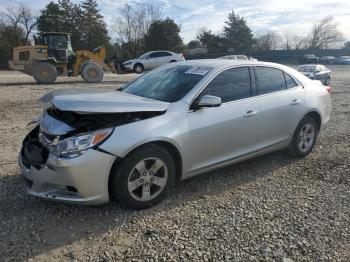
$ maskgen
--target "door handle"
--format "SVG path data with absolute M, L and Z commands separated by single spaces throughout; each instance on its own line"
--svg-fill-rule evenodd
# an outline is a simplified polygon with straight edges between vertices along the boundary
M 291 105 L 297 105 L 302 101 L 299 99 L 294 99 L 291 103 Z
M 259 112 L 254 110 L 249 110 L 245 113 L 244 117 L 249 117 L 253 116 Z

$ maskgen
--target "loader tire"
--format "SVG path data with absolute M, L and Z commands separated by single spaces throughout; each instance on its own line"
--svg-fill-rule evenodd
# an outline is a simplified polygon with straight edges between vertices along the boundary
M 98 64 L 94 63 L 88 63 L 84 65 L 81 71 L 81 75 L 84 80 L 89 83 L 100 83 L 104 75 L 102 68 Z
M 32 70 L 32 75 L 36 82 L 40 84 L 51 84 L 55 82 L 57 78 L 58 75 L 57 70 L 55 66 L 47 62 L 40 62 L 34 66 Z

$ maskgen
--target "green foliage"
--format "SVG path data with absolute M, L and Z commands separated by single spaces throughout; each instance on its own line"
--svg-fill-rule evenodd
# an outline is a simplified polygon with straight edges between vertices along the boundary
M 220 36 L 212 34 L 211 30 L 209 30 L 205 28 L 201 29 L 197 36 L 198 41 L 200 42 L 202 47 L 206 48 L 209 53 L 223 52 L 226 48 L 226 39 Z
M 201 47 L 201 42 L 198 40 L 194 40 L 190 41 L 187 45 L 187 48 L 190 49 L 201 48 L 202 46 Z
M 71 33 L 72 44 L 74 49 L 81 49 L 86 48 L 91 49 L 103 45 L 108 45 L 109 43 L 108 31 L 105 23 L 95 0 L 86 0 L 81 3 L 81 5 L 75 4 L 70 0 L 59 0 L 58 3 L 51 2 L 42 10 L 40 15 L 37 20 L 38 24 L 37 25 L 38 31 L 43 32 L 67 32 Z
M 108 45 L 109 41 L 108 33 L 106 24 L 103 19 L 103 17 L 100 13 L 96 0 L 84 0 L 81 5 L 82 12 L 81 13 L 81 22 L 80 26 L 81 40 L 84 48 L 92 49 L 100 45 Z
M 252 49 L 255 42 L 251 29 L 248 26 L 244 17 L 237 15 L 232 11 L 228 16 L 228 20 L 226 21 L 226 25 L 224 28 L 224 34 L 227 41 L 227 47 L 233 51 L 238 52 L 243 52 L 248 51 Z
M 157 50 L 168 50 L 177 52 L 183 50 L 184 46 L 183 42 L 179 34 L 180 32 L 180 27 L 175 23 L 173 19 L 169 18 L 164 19 L 166 20 L 157 20 L 152 23 L 145 37 L 145 43 L 146 51 Z

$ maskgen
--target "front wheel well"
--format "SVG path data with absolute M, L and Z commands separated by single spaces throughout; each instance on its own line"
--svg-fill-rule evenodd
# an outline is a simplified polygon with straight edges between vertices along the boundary
M 123 162 L 123 159 L 134 152 L 141 149 L 142 148 L 152 145 L 156 145 L 161 147 L 169 152 L 172 157 L 174 161 L 176 172 L 175 170 L 176 178 L 175 176 L 176 181 L 180 181 L 180 180 L 182 176 L 182 158 L 180 153 L 176 147 L 172 144 L 170 142 L 164 141 L 153 141 L 139 146 L 134 149 L 125 156 L 123 158 L 117 157 L 113 164 L 110 172 L 108 184 L 109 192 L 112 192 L 110 191 L 111 181 L 111 174 L 117 170 Z
M 306 114 L 306 116 L 310 116 L 311 117 L 316 121 L 318 128 L 318 132 L 320 131 L 321 125 L 321 117 L 319 113 L 315 111 L 311 111 L 313 112 L 308 112 L 310 113 Z
M 139 62 L 138 62 L 134 64 L 134 70 L 136 66 L 139 65 L 143 68 L 144 68 L 143 64 Z

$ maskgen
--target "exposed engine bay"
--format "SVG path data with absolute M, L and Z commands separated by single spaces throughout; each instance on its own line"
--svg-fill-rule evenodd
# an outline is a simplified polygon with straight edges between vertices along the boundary
M 47 108 L 47 113 L 53 118 L 66 124 L 73 129 L 65 134 L 61 135 L 61 138 L 65 138 L 79 133 L 95 131 L 96 130 L 105 128 L 114 127 L 157 116 L 162 114 L 165 112 L 137 112 L 115 113 L 88 113 L 80 114 L 75 112 L 67 111 L 63 111 L 53 107 L 48 109 Z
M 46 162 L 51 150 L 51 146 L 66 138 L 82 133 L 86 133 L 101 129 L 114 127 L 125 124 L 157 116 L 162 114 L 165 112 L 139 112 L 117 113 L 101 113 L 79 114 L 75 112 L 63 111 L 53 107 L 51 107 L 44 112 L 39 125 L 36 126 L 25 138 L 23 142 L 22 155 L 24 162 L 27 167 L 33 166 L 37 169 L 40 169 Z

